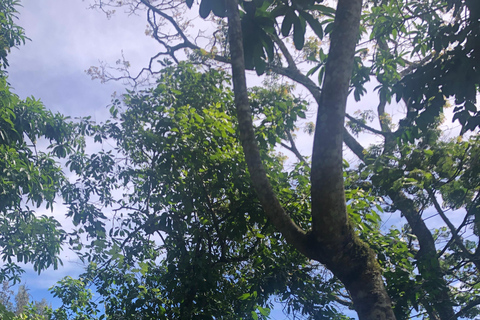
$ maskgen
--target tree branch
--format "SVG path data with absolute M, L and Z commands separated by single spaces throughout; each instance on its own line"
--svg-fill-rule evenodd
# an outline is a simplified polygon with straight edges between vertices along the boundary
M 349 301 L 342 299 L 339 297 L 335 295 L 334 296 L 335 303 L 336 302 L 340 304 L 349 308 L 354 308 L 353 302 Z
M 227 9 L 229 40 L 231 56 L 232 74 L 236 107 L 239 126 L 240 138 L 251 178 L 262 206 L 267 216 L 272 222 L 278 230 L 282 233 L 286 240 L 304 254 L 308 255 L 307 237 L 305 232 L 297 225 L 292 220 L 281 205 L 269 181 L 262 163 L 257 143 L 255 139 L 251 110 L 249 103 L 246 83 L 245 72 L 242 31 L 237 0 L 226 0 Z
M 302 85 L 307 88 L 314 98 L 317 103 L 320 101 L 321 91 L 319 87 L 308 77 L 303 74 L 297 69 L 286 68 L 272 64 L 273 63 L 267 63 L 267 68 L 268 68 L 275 73 L 285 76 L 294 81 Z
M 430 231 L 422 218 L 420 213 L 413 200 L 409 198 L 406 194 L 401 191 L 397 191 L 390 189 L 387 194 L 393 202 L 396 209 L 400 211 L 407 220 L 408 224 L 412 228 L 412 232 L 417 238 L 420 248 L 415 257 L 417 258 L 419 272 L 425 280 L 424 286 L 428 287 L 429 283 L 435 283 L 436 288 L 433 294 L 431 289 L 425 289 L 433 298 L 429 304 L 426 300 L 424 308 L 432 310 L 429 314 L 432 319 L 449 319 L 453 314 L 453 308 L 450 298 L 450 290 L 444 278 L 444 274 L 437 257 L 437 253 L 434 239 Z
M 298 150 L 296 146 L 295 142 L 290 132 L 286 130 L 286 134 L 288 139 L 290 143 L 290 146 L 289 146 L 282 142 L 281 145 L 283 147 L 295 154 L 298 160 L 306 163 L 306 161 L 305 159 Z
M 290 69 L 299 71 L 294 60 L 292 56 L 282 40 L 279 38 L 277 34 L 274 33 L 270 34 L 270 35 L 273 40 L 277 45 L 287 61 L 288 67 Z
M 381 135 L 385 137 L 386 136 L 390 134 L 390 132 L 384 132 L 373 128 L 365 124 L 352 116 L 348 114 L 345 114 L 346 117 L 351 121 L 363 128 L 375 134 Z
M 465 314 L 470 310 L 479 305 L 480 305 L 480 298 L 476 298 L 468 303 L 457 313 L 452 317 L 447 320 L 455 320 L 461 317 Z
M 361 161 L 365 162 L 365 150 L 361 144 L 350 134 L 346 128 L 344 128 L 344 132 L 343 137 L 344 142 L 347 146 Z
M 435 208 L 452 233 L 452 237 L 454 242 L 461 250 L 462 255 L 464 258 L 473 262 L 478 270 L 480 270 L 480 261 L 476 260 L 474 255 L 466 248 L 455 227 L 448 218 L 445 214 L 437 200 L 435 194 L 432 190 L 427 188 L 426 190 L 430 197 Z
M 345 1 L 339 0 L 337 7 L 337 12 L 335 20 L 334 31 L 331 36 L 329 55 L 325 69 L 325 78 L 319 103 L 317 117 L 312 157 L 312 171 L 311 175 L 312 189 L 312 215 L 313 229 L 317 237 L 326 236 L 334 232 L 340 232 L 347 223 L 347 218 L 343 179 L 343 141 L 344 123 L 346 103 L 349 92 L 349 85 L 353 69 L 353 63 L 359 30 L 358 31 L 362 1 Z

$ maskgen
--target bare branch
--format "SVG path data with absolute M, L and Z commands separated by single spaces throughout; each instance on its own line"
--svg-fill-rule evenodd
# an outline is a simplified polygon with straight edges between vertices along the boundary
M 351 121 L 363 128 L 375 134 L 381 135 L 385 137 L 386 136 L 390 134 L 389 132 L 384 132 L 373 128 L 365 124 L 359 120 L 348 114 L 344 115 Z
M 452 238 L 454 243 L 461 249 L 462 256 L 464 256 L 464 258 L 473 262 L 478 270 L 480 270 L 480 261 L 476 260 L 474 254 L 467 249 L 464 244 L 455 227 L 448 218 L 445 213 L 442 209 L 437 199 L 436 198 L 435 194 L 432 190 L 427 188 L 426 190 L 434 206 L 438 213 L 450 230 L 452 234 Z
M 288 139 L 290 143 L 290 146 L 289 146 L 282 142 L 281 145 L 283 147 L 295 154 L 298 160 L 306 163 L 306 161 L 305 159 L 298 150 L 297 148 L 294 140 L 293 137 L 289 131 L 286 131 L 286 134 Z

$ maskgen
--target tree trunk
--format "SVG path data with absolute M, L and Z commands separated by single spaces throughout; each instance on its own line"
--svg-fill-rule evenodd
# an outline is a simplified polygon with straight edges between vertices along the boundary
M 231 59 L 235 99 L 241 141 L 253 184 L 268 218 L 283 235 L 287 241 L 308 257 L 324 264 L 342 281 L 351 295 L 360 319 L 395 319 L 390 300 L 386 292 L 381 274 L 381 270 L 371 249 L 357 237 L 348 220 L 344 195 L 342 150 L 346 99 L 353 66 L 353 59 L 358 35 L 360 16 L 362 4 L 361 0 L 339 0 L 331 42 L 330 56 L 326 69 L 323 93 L 320 100 L 312 161 L 312 214 L 313 228 L 311 232 L 307 233 L 296 225 L 285 212 L 271 186 L 262 164 L 255 138 L 247 92 L 241 26 L 237 0 L 228 0 L 227 5 Z

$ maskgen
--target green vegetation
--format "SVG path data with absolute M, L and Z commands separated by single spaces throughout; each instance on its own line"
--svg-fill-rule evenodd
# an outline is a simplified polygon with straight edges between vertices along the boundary
M 67 119 L 59 114 L 54 114 L 46 109 L 40 101 L 33 98 L 22 100 L 12 92 L 8 82 L 7 72 L 2 68 L 8 65 L 7 54 L 12 46 L 17 46 L 26 40 L 22 29 L 14 24 L 17 1 L 6 0 L 1 3 L 0 23 L 1 27 L 0 38 L 2 45 L 0 52 L 0 60 L 2 64 L 0 79 L 0 247 L 0 255 L 3 262 L 0 272 L 0 281 L 19 281 L 19 276 L 23 271 L 16 263 L 31 263 L 38 272 L 52 266 L 56 269 L 61 262 L 58 257 L 65 234 L 56 220 L 51 217 L 35 215 L 35 209 L 44 204 L 47 209 L 51 208 L 64 178 L 64 174 L 61 167 L 56 161 L 64 157 L 75 144 L 71 136 L 72 128 Z M 47 148 L 37 148 L 39 144 Z
M 59 319 L 268 319 L 273 298 L 283 304 L 287 313 L 311 319 L 348 319 L 345 309 L 356 310 L 360 319 L 409 319 L 413 317 L 444 320 L 479 317 L 480 144 L 478 129 L 480 114 L 477 110 L 480 5 L 470 0 L 339 1 L 336 9 L 320 1 L 239 1 L 200 0 L 199 7 L 193 1 L 106 1 L 95 4 L 108 13 L 111 7 L 125 6 L 133 11 L 147 9 L 151 35 L 166 49 L 161 71 L 150 70 L 157 81 L 146 90 L 131 90 L 111 102 L 111 120 L 98 124 L 87 118 L 72 124 L 64 117 L 47 112 L 36 100 L 21 101 L 9 91 L 6 79 L 2 108 L 0 159 L 2 185 L 0 248 L 7 267 L 2 275 L 18 270 L 13 260 L 33 263 L 39 271 L 57 263 L 59 250 L 64 240 L 86 265 L 85 273 L 78 278 L 66 277 L 50 290 L 64 303 L 51 317 Z M 214 19 L 212 26 L 217 28 L 208 47 L 197 47 L 180 20 L 186 7 L 198 9 L 202 18 Z M 65 233 L 52 218 L 36 217 L 27 204 L 50 206 L 60 193 L 76 228 Z M 376 81 L 379 100 L 375 110 L 363 110 L 355 116 L 345 113 L 347 96 L 351 93 L 357 101 L 364 99 L 366 82 Z M 453 105 L 453 120 L 460 122 L 462 136 L 441 136 L 444 108 Z M 300 154 L 295 139 L 302 128 L 314 137 L 312 157 Z M 246 88 L 245 68 L 269 76 L 262 87 Z M 313 102 L 297 97 L 294 85 L 282 81 L 282 76 L 307 89 Z M 365 147 L 358 142 L 359 134 L 375 134 L 381 142 Z M 350 166 L 342 157 L 344 143 L 358 158 L 358 165 Z M 386 227 L 388 217 L 398 211 L 406 225 Z M 389 115 L 395 101 L 407 109 L 400 120 Z M 36 151 L 35 142 L 42 137 L 51 142 L 50 152 Z M 188 49 L 189 62 L 177 62 L 176 50 Z M 165 36 L 158 29 L 168 22 L 178 34 Z M 57 161 L 66 157 L 66 171 L 75 174 L 74 179 L 67 179 Z M 319 112 L 315 123 L 306 123 L 309 108 Z M 233 75 L 211 66 L 219 63 L 232 66 Z M 108 81 L 108 75 L 92 68 L 92 75 Z M 427 225 L 429 216 L 436 215 L 439 226 Z M 136 83 L 142 80 L 143 72 L 136 77 L 124 76 Z M 86 142 L 99 151 L 86 153 Z M 93 300 L 93 289 L 100 298 Z
M 10 320 L 50 320 L 52 317 L 52 310 L 45 298 L 40 301 L 31 302 L 29 292 L 25 285 L 20 285 L 17 290 L 17 293 L 15 294 L 8 282 L 4 281 L 0 293 L 0 315 L 1 319 Z

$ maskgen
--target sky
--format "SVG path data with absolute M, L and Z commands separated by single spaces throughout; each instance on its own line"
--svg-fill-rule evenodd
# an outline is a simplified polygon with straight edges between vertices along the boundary
M 145 32 L 147 24 L 145 15 L 127 15 L 119 10 L 109 20 L 102 11 L 87 9 L 91 0 L 23 0 L 19 13 L 18 25 L 24 28 L 27 37 L 31 39 L 17 49 L 14 48 L 9 56 L 9 80 L 14 92 L 22 98 L 33 96 L 43 102 L 47 109 L 74 117 L 92 116 L 93 120 L 104 121 L 109 117 L 108 108 L 113 92 L 122 93 L 126 87 L 118 82 L 108 82 L 103 84 L 98 80 L 92 80 L 85 71 L 92 66 L 99 66 L 101 61 L 113 64 L 123 55 L 132 65 L 133 72 L 147 65 L 150 58 L 158 50 L 158 46 Z M 47 290 L 65 276 L 75 277 L 82 273 L 84 267 L 71 252 L 64 250 L 60 256 L 64 264 L 57 270 L 48 269 L 37 275 L 29 265 L 25 266 L 26 273 L 22 278 L 22 284 L 26 284 L 33 300 L 40 300 L 44 297 L 55 308 L 60 306 L 60 301 L 54 298 Z M 54 211 L 41 211 L 37 214 L 54 215 L 62 224 L 67 229 L 72 224 L 64 217 L 66 209 L 58 202 Z M 299 150 L 307 155 L 311 149 L 311 137 L 304 137 L 299 140 Z M 271 318 L 278 320 L 286 319 L 278 305 L 276 309 L 272 311 Z M 258 80 L 249 79 L 250 83 L 259 84 Z M 316 113 L 310 112 L 311 117 Z
M 89 67 L 99 65 L 99 61 L 107 61 L 113 63 L 123 54 L 132 61 L 132 65 L 139 68 L 148 62 L 149 57 L 155 50 L 155 43 L 145 35 L 146 19 L 141 16 L 128 16 L 120 12 L 108 20 L 103 12 L 87 9 L 89 2 L 78 0 L 23 0 L 19 16 L 18 24 L 24 28 L 26 35 L 32 40 L 17 49 L 13 49 L 9 56 L 9 80 L 14 92 L 22 98 L 33 96 L 43 102 L 47 109 L 74 117 L 90 116 L 97 121 L 105 121 L 108 117 L 108 105 L 114 92 L 121 93 L 125 88 L 122 84 L 114 82 L 102 84 L 97 80 L 93 81 L 85 72 Z M 39 276 L 27 265 L 27 273 L 23 278 L 24 282 L 30 290 L 33 299 L 38 300 L 45 298 L 52 303 L 55 308 L 59 303 L 46 290 L 66 275 L 75 276 L 82 272 L 82 266 L 71 252 L 65 251 L 60 255 L 65 265 L 57 270 L 47 270 Z M 54 216 L 68 227 L 68 222 L 64 220 L 65 209 L 58 203 L 53 212 L 38 212 Z
M 147 65 L 150 58 L 158 49 L 156 43 L 145 34 L 146 24 L 146 17 L 125 14 L 120 10 L 108 20 L 104 13 L 97 10 L 87 9 L 90 1 L 74 0 L 23 0 L 19 15 L 18 24 L 24 28 L 26 35 L 32 40 L 17 49 L 13 49 L 9 57 L 9 80 L 14 92 L 22 98 L 33 96 L 43 102 L 47 109 L 74 117 L 92 116 L 93 120 L 104 121 L 109 117 L 108 109 L 112 94 L 124 92 L 125 86 L 117 82 L 108 82 L 103 84 L 98 80 L 92 80 L 85 71 L 92 66 L 99 66 L 101 61 L 113 64 L 123 55 L 132 65 L 133 72 Z M 22 278 L 22 284 L 26 284 L 33 300 L 40 300 L 44 297 L 55 308 L 60 306 L 60 301 L 52 296 L 47 290 L 65 275 L 75 277 L 82 273 L 84 267 L 71 252 L 64 250 L 61 255 L 64 265 L 57 270 L 48 269 L 37 275 L 29 265 L 25 266 L 26 273 Z M 64 217 L 65 211 L 60 202 L 56 204 L 54 212 L 46 211 L 37 214 L 54 215 L 67 229 L 70 224 Z M 286 319 L 278 308 L 272 312 L 272 319 Z
M 24 98 L 31 96 L 41 100 L 48 109 L 73 117 L 90 116 L 97 121 L 105 121 L 108 117 L 108 107 L 113 92 L 121 93 L 126 89 L 121 83 L 115 82 L 101 83 L 97 80 L 91 80 L 85 71 L 92 66 L 98 66 L 101 60 L 113 64 L 123 54 L 132 65 L 133 70 L 138 70 L 147 65 L 150 57 L 157 52 L 158 46 L 152 39 L 145 35 L 146 19 L 144 15 L 127 15 L 120 10 L 108 20 L 103 12 L 87 9 L 90 1 L 74 0 L 23 0 L 19 16 L 18 24 L 24 28 L 29 41 L 18 49 L 13 49 L 9 57 L 9 81 L 15 93 Z M 82 266 L 70 252 L 64 251 L 61 257 L 65 265 L 58 270 L 48 270 L 37 276 L 29 266 L 24 282 L 30 290 L 33 299 L 38 300 L 45 298 L 52 303 L 55 308 L 59 303 L 49 295 L 47 289 L 58 280 L 67 275 L 75 276 L 82 272 Z M 376 99 L 373 95 L 368 100 L 351 108 L 351 112 L 357 109 L 371 108 L 376 105 Z M 305 155 L 311 151 L 311 138 L 302 137 L 299 146 Z M 65 223 L 63 208 L 59 204 L 53 213 L 57 219 Z M 285 319 L 278 310 L 272 319 Z M 371 137 L 363 137 L 365 145 L 373 141 Z M 354 160 L 354 156 L 346 154 L 347 160 Z M 402 112 L 400 107 L 397 112 Z

